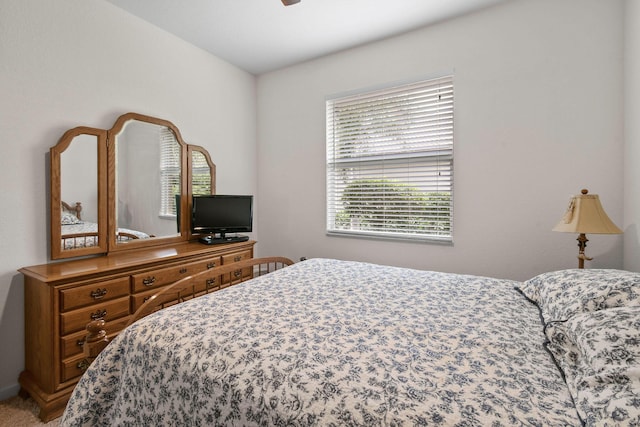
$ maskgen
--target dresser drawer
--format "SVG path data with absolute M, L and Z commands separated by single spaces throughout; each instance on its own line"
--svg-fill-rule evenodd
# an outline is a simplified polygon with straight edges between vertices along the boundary
M 222 264 L 224 265 L 229 264 L 235 262 L 237 262 L 252 258 L 252 253 L 251 249 L 246 251 L 238 252 L 227 255 L 223 255 L 222 258 Z
M 60 315 L 61 320 L 60 324 L 62 336 L 85 329 L 87 324 L 93 320 L 102 319 L 108 322 L 129 315 L 129 298 L 126 296 L 114 300 L 67 312 Z
M 159 269 L 133 275 L 133 292 L 142 292 L 153 288 L 157 288 L 176 281 L 188 276 L 214 267 L 220 265 L 221 261 L 220 257 L 212 257 L 205 260 Z
M 84 359 L 84 355 L 81 354 L 73 358 L 65 360 L 61 364 L 61 372 L 60 370 L 61 379 L 60 380 L 62 383 L 73 379 L 77 379 L 84 373 L 83 369 L 79 366 Z
M 84 341 L 87 334 L 86 329 L 61 338 L 61 358 L 66 359 L 76 355 L 82 353 Z M 129 316 L 105 323 L 105 329 L 110 339 L 116 336 L 126 325 L 129 320 Z
M 205 274 L 196 281 L 194 291 L 198 296 L 212 291 L 219 290 L 221 281 L 219 276 L 209 277 Z M 131 296 L 131 309 L 133 314 L 139 309 L 141 305 L 155 294 L 162 291 L 165 287 L 159 287 L 156 289 L 137 293 Z
M 65 311 L 102 301 L 109 300 L 129 294 L 129 276 L 121 278 L 98 282 L 68 289 L 64 289 L 60 291 L 60 297 L 61 311 Z
M 245 268 L 236 270 L 228 274 L 225 274 L 222 278 L 222 284 L 227 284 L 227 283 L 236 281 L 242 277 L 251 277 L 253 273 L 252 268 Z M 252 251 L 244 251 L 223 256 L 223 265 L 231 264 L 237 262 L 252 258 Z
M 138 310 L 140 306 L 155 294 L 162 291 L 165 287 L 159 287 L 156 289 L 154 289 L 143 292 L 136 293 L 130 297 L 131 301 L 131 312 L 134 313 Z

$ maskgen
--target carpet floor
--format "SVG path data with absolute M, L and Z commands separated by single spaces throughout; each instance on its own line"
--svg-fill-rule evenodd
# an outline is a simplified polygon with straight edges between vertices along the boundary
M 38 426 L 57 427 L 60 421 L 60 417 L 47 423 L 43 423 L 38 417 L 39 409 L 36 403 L 30 398 L 26 399 L 16 396 L 0 402 L 0 427 L 25 427 Z

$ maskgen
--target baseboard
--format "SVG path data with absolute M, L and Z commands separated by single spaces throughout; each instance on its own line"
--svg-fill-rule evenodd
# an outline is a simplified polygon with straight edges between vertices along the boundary
M 0 389 L 0 400 L 5 400 L 18 395 L 20 388 L 20 386 L 17 382 L 16 384 Z

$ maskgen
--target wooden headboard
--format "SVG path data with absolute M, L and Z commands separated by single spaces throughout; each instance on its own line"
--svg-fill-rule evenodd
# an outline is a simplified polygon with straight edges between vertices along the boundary
M 64 211 L 67 211 L 74 214 L 79 220 L 83 218 L 81 218 L 81 213 L 82 209 L 81 202 L 77 202 L 76 201 L 75 206 L 71 206 L 71 205 L 63 201 L 61 201 L 62 206 Z

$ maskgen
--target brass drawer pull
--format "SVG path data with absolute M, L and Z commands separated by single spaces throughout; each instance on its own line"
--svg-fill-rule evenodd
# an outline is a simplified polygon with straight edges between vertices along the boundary
M 85 341 L 83 338 L 82 340 L 78 340 L 77 342 L 77 346 L 82 347 L 83 347 L 83 346 L 85 342 Z
M 182 274 L 188 273 L 186 272 L 188 271 L 187 268 L 182 268 L 178 271 Z
M 90 364 L 89 360 L 85 358 L 77 364 L 77 368 L 78 368 L 83 372 L 85 372 L 88 368 L 90 365 Z
M 211 279 L 207 279 L 206 282 L 207 287 L 209 287 L 215 284 L 216 283 L 216 279 L 214 278 L 209 278 Z
M 240 255 L 234 257 L 234 262 L 238 262 L 242 260 L 242 256 Z
M 233 272 L 235 278 L 237 278 L 241 276 L 242 272 L 242 270 L 236 270 L 235 272 L 234 270 L 234 274 Z
M 143 284 L 146 286 L 152 286 L 155 282 L 155 276 L 150 276 L 144 279 L 143 280 Z
M 216 265 L 216 263 L 215 262 L 212 262 L 208 263 L 206 267 L 208 268 L 206 269 L 210 269 L 215 267 Z
M 99 310 L 94 313 L 93 312 L 90 316 L 92 320 L 94 320 L 103 319 L 107 314 L 106 308 L 105 310 Z
M 94 291 L 91 292 L 90 295 L 93 299 L 97 299 L 95 300 L 101 299 L 107 294 L 107 290 L 106 288 L 102 288 L 102 289 L 99 288 Z

